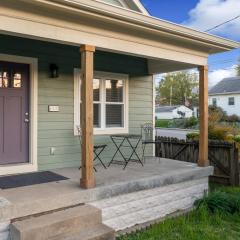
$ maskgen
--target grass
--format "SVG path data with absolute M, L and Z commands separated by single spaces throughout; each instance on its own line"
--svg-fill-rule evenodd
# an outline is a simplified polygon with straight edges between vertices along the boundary
M 156 127 L 164 128 L 168 128 L 169 122 L 171 120 L 163 119 L 159 119 L 157 120 L 156 121 L 156 125 L 155 123 Z
M 136 232 L 136 233 L 119 237 L 118 240 L 187 240 L 235 240 L 240 239 L 240 211 L 237 211 L 231 214 L 223 209 L 214 211 L 209 210 L 209 206 L 212 207 L 214 201 L 221 202 L 221 196 L 219 199 L 219 195 L 229 196 L 229 200 L 235 197 L 239 200 L 240 192 L 240 188 L 237 188 L 213 186 L 212 193 L 200 204 L 199 208 L 185 215 L 163 221 L 162 223 L 156 224 L 145 230 Z M 223 198 L 225 203 L 226 198 Z

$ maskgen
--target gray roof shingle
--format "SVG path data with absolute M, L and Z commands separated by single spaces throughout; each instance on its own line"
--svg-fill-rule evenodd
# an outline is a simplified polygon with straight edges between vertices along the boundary
M 209 90 L 209 94 L 212 95 L 217 94 L 234 93 L 240 93 L 240 77 L 232 77 L 230 78 L 225 78 Z
M 156 111 L 157 113 L 166 112 L 170 112 L 179 107 L 180 106 L 163 106 L 159 107 L 156 107 Z

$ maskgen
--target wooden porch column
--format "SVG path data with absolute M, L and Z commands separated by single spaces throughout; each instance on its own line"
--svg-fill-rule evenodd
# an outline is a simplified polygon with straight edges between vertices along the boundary
M 82 100 L 81 109 L 81 119 L 82 141 L 82 177 L 80 181 L 80 186 L 86 189 L 95 187 L 95 181 L 93 163 L 93 104 L 93 86 L 94 58 L 95 46 L 83 45 L 80 47 L 81 57 L 81 80 L 82 78 L 81 91 Z
M 208 66 L 200 66 L 199 69 L 199 103 L 200 123 L 200 129 L 199 150 L 199 154 L 198 165 L 202 167 L 205 167 L 209 165 L 208 154 Z

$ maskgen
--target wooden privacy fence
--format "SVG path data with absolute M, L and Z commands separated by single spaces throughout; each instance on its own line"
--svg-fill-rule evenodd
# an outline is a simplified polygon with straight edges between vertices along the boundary
M 222 141 L 209 141 L 209 157 L 210 165 L 214 166 L 214 175 L 210 179 L 214 182 L 218 182 L 228 184 L 235 186 L 239 186 L 239 166 L 238 149 L 235 143 L 231 143 Z M 180 140 L 175 138 L 157 137 L 158 142 L 159 142 L 156 146 L 156 156 L 166 158 L 172 159 L 194 163 L 197 163 L 198 159 L 199 147 L 199 141 Z

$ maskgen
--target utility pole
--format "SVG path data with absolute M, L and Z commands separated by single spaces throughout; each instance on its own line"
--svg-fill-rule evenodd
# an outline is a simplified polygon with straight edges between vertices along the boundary
M 172 99 L 173 89 L 171 84 L 170 91 L 170 106 L 172 106 Z

